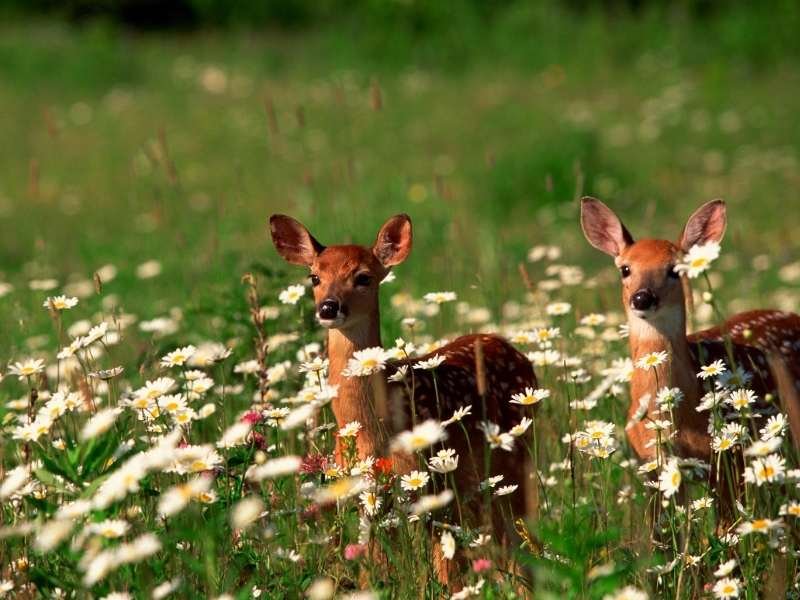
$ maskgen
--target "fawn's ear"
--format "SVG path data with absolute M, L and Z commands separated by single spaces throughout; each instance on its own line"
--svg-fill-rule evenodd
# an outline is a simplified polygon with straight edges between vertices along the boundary
M 581 225 L 586 238 L 592 246 L 616 258 L 626 247 L 634 244 L 634 239 L 614 212 L 602 202 L 589 196 L 581 199 Z
M 410 253 L 412 246 L 412 225 L 409 216 L 405 214 L 400 214 L 392 217 L 383 224 L 372 247 L 373 253 L 384 267 L 390 267 L 402 263 Z
M 687 223 L 681 236 L 679 244 L 680 249 L 687 253 L 692 246 L 705 244 L 709 242 L 721 242 L 725 232 L 727 223 L 726 212 L 726 203 L 718 198 L 705 204 L 692 214 Z
M 326 248 L 316 240 L 300 222 L 288 216 L 277 214 L 270 217 L 270 228 L 272 240 L 277 251 L 287 262 L 299 265 L 310 266 L 318 254 Z

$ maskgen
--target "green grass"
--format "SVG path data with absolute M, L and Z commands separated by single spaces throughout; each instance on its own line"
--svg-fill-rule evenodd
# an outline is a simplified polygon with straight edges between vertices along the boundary
M 66 322 L 130 313 L 141 321 L 181 312 L 179 332 L 157 338 L 132 326 L 96 367 L 126 366 L 123 380 L 135 388 L 160 373 L 157 358 L 175 347 L 214 339 L 234 346 L 234 358 L 212 372 L 217 383 L 232 378 L 232 362 L 253 358 L 252 333 L 241 275 L 256 272 L 262 304 L 277 305 L 277 292 L 305 275 L 280 261 L 268 238 L 267 218 L 274 212 L 287 212 L 305 223 L 323 243 L 371 243 L 381 223 L 392 214 L 406 211 L 415 223 L 414 251 L 384 292 L 384 341 L 400 335 L 400 312 L 389 308 L 391 294 L 453 290 L 472 306 L 490 308 L 493 323 L 523 328 L 527 322 L 502 317 L 509 301 L 529 303 L 534 316 L 549 299 L 572 301 L 577 317 L 592 311 L 619 312 L 618 288 L 608 260 L 591 249 L 580 234 L 577 198 L 588 193 L 610 202 L 635 235 L 676 238 L 692 209 L 719 196 L 729 202 L 730 224 L 714 289 L 729 310 L 772 305 L 797 310 L 799 280 L 779 271 L 798 260 L 800 132 L 794 99 L 800 95 L 800 59 L 792 46 L 777 47 L 794 15 L 776 21 L 773 38 L 755 22 L 731 18 L 667 28 L 654 18 L 612 20 L 592 15 L 582 19 L 543 13 L 510 15 L 489 32 L 465 29 L 456 40 L 369 32 L 362 38 L 324 30 L 294 35 L 250 32 L 142 35 L 96 25 L 80 32 L 55 23 L 7 24 L 0 29 L 0 134 L 0 280 L 15 287 L 0 300 L 0 365 L 32 355 L 53 358 L 62 341 L 42 302 L 50 292 L 28 290 L 29 280 L 55 277 L 60 285 L 91 280 L 96 269 L 112 263 L 119 274 L 65 315 Z M 164 530 L 152 517 L 158 493 L 177 481 L 174 475 L 152 475 L 143 494 L 92 516 L 92 520 L 123 515 L 133 505 L 143 507 L 135 531 L 157 530 L 168 550 L 142 566 L 142 577 L 126 566 L 93 590 L 96 595 L 123 588 L 143 596 L 153 585 L 180 573 L 185 597 L 264 588 L 266 597 L 293 597 L 324 572 L 346 590 L 367 573 L 379 588 L 380 569 L 348 562 L 309 541 L 315 533 L 286 515 L 274 519 L 276 542 L 249 533 L 241 546 L 233 545 L 227 519 L 250 450 L 228 453 L 233 480 L 219 486 L 220 501 L 206 509 L 193 508 Z M 543 591 L 596 598 L 629 581 L 660 597 L 675 590 L 674 573 L 660 589 L 645 569 L 653 560 L 640 534 L 648 490 L 619 461 L 629 451 L 622 449 L 615 462 L 579 464 L 576 479 L 553 489 L 555 509 L 534 529 L 550 554 L 523 553 L 522 562 L 537 569 Z M 553 243 L 562 249 L 561 263 L 580 266 L 599 287 L 573 287 L 529 297 L 518 271 L 532 245 Z M 559 436 L 579 426 L 565 401 L 596 386 L 566 387 L 551 371 L 543 381 L 557 392 L 540 414 L 540 470 L 565 457 Z M 2 565 L 28 555 L 37 586 L 80 586 L 75 550 L 40 556 L 21 538 L 0 549 Z M 106 460 L 131 430 L 142 450 L 144 429 L 129 414 L 102 444 L 82 445 L 66 458 L 45 444 L 34 454 L 54 460 L 44 470 L 79 479 L 71 470 L 89 453 Z M 412 559 L 429 551 L 423 530 L 410 527 L 402 540 L 415 552 L 397 557 L 402 565 L 389 584 L 399 597 L 409 597 L 429 573 Z M 255 382 L 251 381 L 194 431 L 194 443 L 217 440 L 220 428 L 248 406 Z M 562 323 L 565 350 L 584 357 L 595 378 L 609 357 L 626 356 L 624 343 L 612 343 L 598 359 L 596 346 L 573 334 L 574 317 Z M 722 555 L 708 521 L 692 543 L 711 543 L 702 568 L 687 575 L 684 594 L 699 593 Z M 321 339 L 306 304 L 267 324 L 268 333 L 299 331 L 302 342 Z M 749 598 L 756 598 L 775 555 L 755 545 L 743 548 Z M 319 525 L 345 544 L 355 541 L 356 511 L 346 509 Z M 9 422 L 0 434 L 0 462 L 7 469 L 24 460 Z M 459 322 L 450 307 L 427 325 L 432 335 L 449 335 L 477 327 Z M 20 501 L 27 519 L 50 515 L 67 494 Z M 595 417 L 613 420 L 621 433 L 628 396 L 604 398 Z M 0 386 L 1 415 L 13 419 L 8 402 L 30 392 L 10 376 Z M 298 500 L 292 479 L 260 489 L 291 508 Z M 306 560 L 296 565 L 274 557 L 276 549 L 296 543 Z M 139 279 L 135 267 L 154 258 L 164 266 L 159 277 Z M 634 486 L 634 501 L 619 507 L 613 498 L 622 483 Z M 588 569 L 614 560 L 610 577 L 588 580 Z M 108 472 L 100 459 L 85 481 L 99 482 Z M 4 503 L 1 515 L 6 526 L 22 515 Z M 71 440 L 82 417 L 64 424 L 60 435 Z M 535 284 L 546 277 L 542 265 L 526 265 Z M 301 381 L 296 375 L 277 389 L 289 395 Z M 489 598 L 508 597 L 514 585 L 485 592 Z M 263 428 L 268 440 L 294 445 L 272 429 Z M 273 356 L 294 360 L 295 344 Z M 779 498 L 762 499 L 774 517 Z M 588 498 L 587 508 L 573 507 L 572 497 Z M 600 529 L 597 539 L 578 534 L 590 527 Z M 183 540 L 189 545 L 184 555 L 170 549 Z

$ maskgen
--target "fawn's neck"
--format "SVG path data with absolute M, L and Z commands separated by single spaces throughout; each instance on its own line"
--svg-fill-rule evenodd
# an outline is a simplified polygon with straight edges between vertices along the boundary
M 363 427 L 357 438 L 357 445 L 360 456 L 375 455 L 382 449 L 386 441 L 386 436 L 382 421 L 385 415 L 380 406 L 376 406 L 376 396 L 382 407 L 386 397 L 386 384 L 385 373 L 379 372 L 367 377 L 346 377 L 342 373 L 355 352 L 367 348 L 381 346 L 379 319 L 376 312 L 375 318 L 347 329 L 329 329 L 328 336 L 329 382 L 333 385 L 338 385 L 338 396 L 332 400 L 332 408 L 339 428 L 352 421 L 358 421 Z
M 647 419 L 664 419 L 668 416 L 653 414 L 656 408 L 655 399 L 659 390 L 665 387 L 679 388 L 685 397 L 672 414 L 678 433 L 675 442 L 677 451 L 681 454 L 696 456 L 704 455 L 708 442 L 705 427 L 705 418 L 695 410 L 702 393 L 702 389 L 696 377 L 697 366 L 690 350 L 686 335 L 686 318 L 684 311 L 676 311 L 673 318 L 654 323 L 629 314 L 629 341 L 631 356 L 634 363 L 647 354 L 654 352 L 667 352 L 668 359 L 659 366 L 646 370 L 635 368 L 631 381 L 631 403 L 628 413 L 629 419 L 637 412 L 642 398 L 649 395 Z M 655 436 L 653 432 L 644 428 L 644 423 L 639 423 L 628 430 L 629 439 L 640 457 L 651 457 L 655 455 L 655 448 L 646 446 Z

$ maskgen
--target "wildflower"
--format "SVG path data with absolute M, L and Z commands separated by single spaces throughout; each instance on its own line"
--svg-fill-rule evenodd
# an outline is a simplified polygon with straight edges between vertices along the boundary
M 315 356 L 312 360 L 301 363 L 298 370 L 302 373 L 323 373 L 328 370 L 329 362 L 327 358 L 324 359 L 319 356 Z
M 782 413 L 769 417 L 765 426 L 760 431 L 763 440 L 768 441 L 772 439 L 783 435 L 788 425 L 786 418 Z
M 306 596 L 311 600 L 330 600 L 334 597 L 335 591 L 335 583 L 331 578 L 325 577 L 317 577 L 308 588 L 306 591 Z
M 780 437 L 773 437 L 767 440 L 758 440 L 752 443 L 744 452 L 745 455 L 750 456 L 766 456 L 776 451 L 782 444 L 784 440 Z
M 591 313 L 581 318 L 580 323 L 586 326 L 598 326 L 604 324 L 607 320 L 605 315 L 596 313 Z
M 454 412 L 450 418 L 442 422 L 441 425 L 442 427 L 446 427 L 453 423 L 461 421 L 464 417 L 471 414 L 472 407 L 470 405 L 466 405 L 458 408 Z
M 107 408 L 99 411 L 85 424 L 80 433 L 80 439 L 85 440 L 94 438 L 108 431 L 114 423 L 119 415 L 123 410 L 119 408 Z
M 757 458 L 753 460 L 750 466 L 746 467 L 744 473 L 744 478 L 747 483 L 755 483 L 759 487 L 766 482 L 777 482 L 782 481 L 785 475 L 786 460 L 778 454 L 771 454 L 763 458 Z
M 411 505 L 410 510 L 410 514 L 413 516 L 419 516 L 446 506 L 453 500 L 454 496 L 452 490 L 447 489 L 436 495 L 427 495 L 420 497 L 418 501 Z
M 648 596 L 646 592 L 640 590 L 633 586 L 626 586 L 612 594 L 608 594 L 603 597 L 603 600 L 648 600 Z
M 531 418 L 524 417 L 520 422 L 509 430 L 510 434 L 515 437 L 519 437 L 525 433 L 533 422 Z
M 294 305 L 304 296 L 306 289 L 303 285 L 290 285 L 285 290 L 281 291 L 278 297 L 279 301 L 284 304 Z
M 560 328 L 538 328 L 533 331 L 533 336 L 539 344 L 540 346 L 547 347 L 552 341 L 560 336 Z
M 564 302 L 557 302 L 546 305 L 546 313 L 551 316 L 560 316 L 568 314 L 572 308 L 571 304 Z
M 230 517 L 232 526 L 236 529 L 245 529 L 256 520 L 264 509 L 263 501 L 258 496 L 248 496 L 239 501 L 233 508 Z
M 682 477 L 678 464 L 678 460 L 676 458 L 672 458 L 664 467 L 659 477 L 659 488 L 667 499 L 672 496 L 678 491 L 681 483 Z
M 712 590 L 716 598 L 723 600 L 726 600 L 732 598 L 738 598 L 740 591 L 740 581 L 735 578 L 724 578 L 717 581 L 713 587 Z
M 391 449 L 394 451 L 400 450 L 404 452 L 411 453 L 422 450 L 445 439 L 447 434 L 440 423 L 434 420 L 430 419 L 418 425 L 410 431 L 405 431 L 399 434 L 392 440 Z
M 357 421 L 353 421 L 340 428 L 337 435 L 341 438 L 355 438 L 362 429 L 362 425 Z
M 492 449 L 499 448 L 510 452 L 513 448 L 514 442 L 514 438 L 511 434 L 501 432 L 499 425 L 491 422 L 483 422 L 480 427 L 484 431 L 485 439 Z
M 790 503 L 782 505 L 780 510 L 780 514 L 789 516 L 800 517 L 800 502 L 796 501 L 791 501 Z
M 728 575 L 734 570 L 737 565 L 736 559 L 731 559 L 723 563 L 718 566 L 713 575 L 718 578 L 726 577 Z
M 386 379 L 390 382 L 399 382 L 404 380 L 407 374 L 408 370 L 408 365 L 403 365 L 398 367 L 394 373 Z
M 78 304 L 78 299 L 74 297 L 68 297 L 64 295 L 48 297 L 44 302 L 43 307 L 53 311 L 62 311 L 70 309 L 74 307 Z
M 346 367 L 341 373 L 347 377 L 356 377 L 367 376 L 384 369 L 388 356 L 382 347 L 372 347 L 354 352 L 352 358 L 349 359 Z
M 30 477 L 30 468 L 26 465 L 20 465 L 8 471 L 5 478 L 0 486 L 0 500 L 4 500 L 10 497 L 23 487 L 28 481 Z
M 779 519 L 775 520 L 767 518 L 763 518 L 750 521 L 746 521 L 740 524 L 737 528 L 737 534 L 746 535 L 753 533 L 757 533 L 766 534 L 773 530 L 777 529 L 783 526 L 783 521 Z
M 314 495 L 314 500 L 319 504 L 324 504 L 344 500 L 359 494 L 367 488 L 368 484 L 362 477 L 350 477 L 338 479 L 325 487 L 317 489 Z
M 192 345 L 190 345 L 176 349 L 162 357 L 160 365 L 167 368 L 171 367 L 177 367 L 185 365 L 190 358 L 196 353 L 196 347 Z
M 421 360 L 413 364 L 413 369 L 426 370 L 430 370 L 434 369 L 439 366 L 445 361 L 445 356 L 437 354 L 425 360 Z
M 472 571 L 478 574 L 489 570 L 492 568 L 492 564 L 491 560 L 484 558 L 479 558 L 472 561 Z
M 458 462 L 459 458 L 454 449 L 443 449 L 438 451 L 436 456 L 429 458 L 428 465 L 430 470 L 442 474 L 454 471 L 458 466 Z
M 369 516 L 374 516 L 380 508 L 382 504 L 382 500 L 372 491 L 364 491 L 358 496 L 365 513 Z
M 530 387 L 526 387 L 523 392 L 512 395 L 511 403 L 522 405 L 534 405 L 551 396 L 550 390 L 538 388 L 536 389 Z
M 414 470 L 409 473 L 401 477 L 401 489 L 408 491 L 415 491 L 427 485 L 430 476 L 425 472 Z
M 160 397 L 157 402 L 158 407 L 162 410 L 170 414 L 176 414 L 186 409 L 187 407 L 186 398 L 180 394 L 168 394 Z M 143 398 L 137 403 L 139 406 L 133 405 L 137 408 L 141 408 L 145 409 L 149 408 L 151 402 L 148 398 Z M 143 400 L 144 405 L 141 405 Z
M 665 410 L 669 410 L 676 407 L 680 403 L 683 398 L 683 392 L 678 388 L 670 388 L 664 387 L 656 394 L 656 402 L 658 406 Z
M 727 402 L 735 409 L 740 412 L 755 402 L 757 398 L 754 391 L 747 389 L 738 389 L 731 392 L 727 400 Z
M 496 485 L 504 479 L 504 475 L 500 474 L 501 475 L 492 476 L 488 478 L 480 483 L 479 488 L 482 491 L 489 489 L 493 489 Z
M 495 489 L 494 496 L 503 496 L 508 495 L 512 493 L 517 490 L 519 486 L 515 484 L 510 485 L 502 486 L 496 490 Z
M 707 496 L 705 496 L 695 500 L 691 502 L 691 507 L 693 511 L 698 511 L 704 509 L 711 508 L 713 505 L 713 499 Z
M 41 552 L 49 552 L 58 547 L 61 542 L 71 533 L 74 525 L 71 519 L 53 519 L 42 526 L 37 533 L 33 543 L 37 550 Z
M 638 369 L 647 370 L 657 367 L 666 362 L 669 357 L 668 353 L 664 351 L 660 351 L 656 352 L 651 352 L 642 356 L 636 361 L 635 365 Z
M 452 533 L 448 531 L 444 531 L 441 536 L 440 541 L 441 548 L 443 557 L 448 560 L 452 560 L 455 554 L 456 547 L 456 543 Z
M 209 490 L 213 481 L 212 478 L 200 476 L 192 479 L 187 482 L 173 486 L 161 494 L 158 505 L 158 511 L 161 516 L 168 517 L 178 513 L 193 499 L 197 498 L 202 494 Z
M 423 297 L 426 302 L 437 304 L 441 304 L 454 301 L 457 299 L 456 292 L 446 291 L 444 292 L 436 292 L 426 293 Z
M 9 374 L 17 375 L 20 381 L 38 374 L 44 370 L 45 364 L 43 360 L 39 359 L 27 359 L 9 365 L 8 370 Z
M 81 340 L 82 347 L 87 348 L 95 342 L 105 337 L 108 331 L 108 323 L 102 321 L 99 325 L 92 327 L 89 331 Z
M 692 246 L 682 259 L 682 261 L 675 266 L 675 271 L 680 274 L 684 274 L 691 279 L 697 277 L 706 271 L 714 260 L 718 258 L 720 253 L 720 246 L 717 242 L 711 241 L 704 244 Z
M 117 538 L 126 534 L 130 528 L 130 524 L 124 520 L 116 519 L 108 519 L 101 522 L 92 523 L 87 526 L 87 529 L 89 533 L 109 539 Z
M 251 424 L 245 421 L 240 421 L 229 427 L 226 430 L 216 444 L 217 448 L 230 448 L 242 445 L 246 443 L 247 439 L 251 432 L 252 428 Z
M 715 361 L 708 365 L 701 366 L 701 370 L 697 375 L 698 378 L 705 380 L 712 377 L 716 377 L 727 370 L 723 360 L 720 359 Z

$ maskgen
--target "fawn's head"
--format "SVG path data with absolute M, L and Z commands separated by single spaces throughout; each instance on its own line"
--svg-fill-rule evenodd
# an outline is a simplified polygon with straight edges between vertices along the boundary
M 603 203 L 593 198 L 582 198 L 581 211 L 581 222 L 584 233 L 591 245 L 613 257 L 621 275 L 623 303 L 628 314 L 651 323 L 658 328 L 679 324 L 685 319 L 684 294 L 680 276 L 675 270 L 675 266 L 683 254 L 695 245 L 721 241 L 726 227 L 726 210 L 724 200 L 714 200 L 703 205 L 690 217 L 677 243 L 656 239 L 643 239 L 636 241 L 613 211 Z
M 374 318 L 378 313 L 378 290 L 380 282 L 388 273 L 391 267 L 404 261 L 410 252 L 412 245 L 412 225 L 408 215 L 402 214 L 390 218 L 381 228 L 372 247 L 356 245 L 344 245 L 324 246 L 315 239 L 301 223 L 286 215 L 273 215 L 270 219 L 271 236 L 278 253 L 289 263 L 306 266 L 311 270 L 309 275 L 313 288 L 317 319 L 322 326 L 327 328 L 346 329 L 364 324 L 367 319 Z

